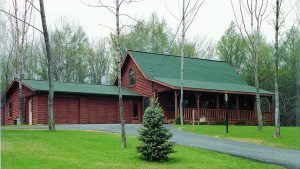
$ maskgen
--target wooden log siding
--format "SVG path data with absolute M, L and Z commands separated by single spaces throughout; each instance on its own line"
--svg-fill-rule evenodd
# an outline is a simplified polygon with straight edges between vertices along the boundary
M 11 108 L 12 112 L 12 116 L 8 118 L 9 104 L 6 104 L 5 107 L 4 114 L 5 112 L 4 119 L 4 124 L 6 125 L 10 125 L 14 124 L 14 120 L 19 116 L 19 90 L 17 86 L 13 86 L 13 88 L 10 95 L 8 95 L 6 99 L 6 103 L 11 103 L 12 107 Z M 32 90 L 25 86 L 23 86 L 23 90 L 24 104 L 24 114 L 26 111 L 26 107 L 27 109 L 26 103 L 28 102 L 25 100 L 29 98 L 26 98 L 31 95 L 32 91 Z M 26 115 L 25 113 L 25 115 L 24 118 Z
M 38 98 L 38 102 L 33 104 L 37 104 L 38 116 L 38 123 L 41 124 L 47 124 L 48 122 L 48 95 L 44 94 L 42 94 L 37 96 Z
M 197 112 L 197 108 L 184 108 L 183 113 L 184 119 L 188 121 L 191 121 L 193 116 L 192 117 L 192 112 L 195 111 L 195 118 L 197 121 L 202 117 L 206 117 L 210 122 L 215 123 L 221 120 L 224 120 L 226 116 L 226 110 L 224 109 L 218 109 L 220 110 L 214 109 L 206 109 L 200 108 L 200 112 Z M 228 110 L 228 115 L 230 123 L 235 123 L 243 119 L 244 120 L 249 124 L 255 124 L 257 120 L 257 116 L 255 111 L 247 110 Z M 273 114 L 270 112 L 263 112 L 263 116 L 265 117 L 265 123 L 269 125 L 272 124 L 273 120 Z M 179 108 L 177 108 L 177 117 L 179 114 Z
M 144 96 L 150 97 L 154 95 L 152 94 L 155 92 L 160 92 L 164 91 L 171 90 L 171 89 L 165 86 L 153 82 L 145 77 L 139 68 L 135 63 L 131 57 L 127 57 L 127 59 L 124 63 L 123 67 L 122 68 L 122 87 L 126 88 L 127 89 L 138 93 Z M 129 72 L 131 68 L 133 68 L 135 72 L 135 85 L 130 86 L 129 83 Z
M 63 98 L 67 99 L 69 98 L 78 99 L 79 101 L 78 105 L 80 113 L 79 119 L 79 123 L 81 124 L 85 124 L 89 123 L 88 110 L 88 106 L 92 103 L 89 103 L 89 100 L 101 99 L 108 100 L 115 100 L 116 97 L 108 96 L 97 96 L 83 95 L 61 94 L 55 94 L 54 101 L 55 101 L 59 98 Z M 47 93 L 40 93 L 32 96 L 33 102 L 32 100 L 33 112 L 33 124 L 47 124 L 48 122 L 48 112 L 47 114 L 48 108 L 48 97 Z M 139 107 L 140 111 L 140 121 L 142 118 L 143 113 L 142 108 L 142 103 L 141 99 L 143 98 L 138 98 L 124 97 L 124 112 L 126 123 L 131 123 L 132 121 L 132 112 L 131 103 L 134 101 L 140 103 Z M 119 123 L 119 119 L 118 106 L 117 101 L 113 101 L 115 102 L 112 104 L 107 105 L 102 108 L 109 110 L 108 120 L 104 122 L 107 123 Z M 57 115 L 57 111 L 55 108 L 54 115 L 55 116 Z M 13 120 L 11 123 L 5 123 L 6 125 L 9 124 L 13 124 Z M 15 97 L 18 97 L 17 93 Z M 18 110 L 17 108 L 16 106 L 15 110 Z M 109 106 L 109 108 L 107 109 L 107 106 Z M 17 111 L 15 112 L 18 113 Z M 7 118 L 7 113 L 6 116 Z

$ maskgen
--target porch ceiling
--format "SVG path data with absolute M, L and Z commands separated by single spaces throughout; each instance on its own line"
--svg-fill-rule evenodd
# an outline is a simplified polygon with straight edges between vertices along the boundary
M 190 80 L 184 80 L 183 87 L 186 88 L 197 89 L 214 90 L 228 92 L 236 92 L 253 93 L 253 95 L 256 91 L 256 88 L 252 86 L 240 84 L 221 83 L 213 82 L 198 81 Z M 165 78 L 155 77 L 154 78 L 154 79 L 161 82 L 175 87 L 178 88 L 180 87 L 180 79 Z M 263 94 L 269 95 L 273 95 L 274 93 L 261 89 L 260 88 L 260 93 Z

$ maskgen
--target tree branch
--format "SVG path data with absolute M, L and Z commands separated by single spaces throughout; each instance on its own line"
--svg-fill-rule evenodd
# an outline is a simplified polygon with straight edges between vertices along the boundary
M 114 33 L 115 31 L 116 30 L 106 25 L 102 24 L 97 24 L 99 25 L 107 28 L 113 31 Z
M 125 16 L 131 19 L 136 22 L 138 22 L 138 20 L 132 17 L 127 14 L 118 14 L 121 16 Z
M 195 17 L 197 14 L 200 8 L 203 4 L 205 1 L 206 0 L 203 0 L 199 5 L 196 10 L 191 20 L 191 22 L 190 20 L 185 30 L 186 31 L 187 31 L 193 22 L 195 18 Z
M 41 11 L 33 4 L 33 2 L 27 0 L 27 1 L 33 8 L 39 12 Z
M 27 21 L 24 21 L 21 19 L 17 17 L 12 14 L 1 9 L 0 8 L 0 12 L 2 12 L 20 21 L 24 23 L 38 31 L 43 34 L 43 31 L 42 31 L 38 28 L 32 25 L 31 24 L 26 22 Z

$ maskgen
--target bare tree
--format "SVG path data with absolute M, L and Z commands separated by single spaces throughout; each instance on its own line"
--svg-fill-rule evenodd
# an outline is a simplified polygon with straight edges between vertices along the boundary
M 118 83 L 119 95 L 118 93 L 119 101 L 119 110 L 121 127 L 122 147 L 122 148 L 126 148 L 127 146 L 126 141 L 125 128 L 124 111 L 123 106 L 122 91 L 121 76 L 121 72 L 122 60 L 123 60 L 121 52 L 120 35 L 122 29 L 129 26 L 130 27 L 131 25 L 126 24 L 122 24 L 120 17 L 122 16 L 126 17 L 135 21 L 137 21 L 136 19 L 124 13 L 120 13 L 120 8 L 125 4 L 129 4 L 133 2 L 140 2 L 140 0 L 117 0 L 114 2 L 116 6 L 107 5 L 102 2 L 102 0 L 98 0 L 98 4 L 94 5 L 88 4 L 83 1 L 81 1 L 81 2 L 90 7 L 98 7 L 107 9 L 107 10 L 115 16 L 116 16 L 116 25 L 115 29 L 112 28 L 106 25 L 100 24 L 99 25 L 103 26 L 113 31 L 116 35 L 116 56 L 118 64 L 117 69 L 117 75 Z
M 40 9 L 39 9 L 35 6 L 34 5 L 32 1 L 26 0 L 27 5 L 25 5 L 25 9 L 29 10 L 29 5 L 32 13 L 32 8 L 36 9 L 41 15 L 42 24 L 43 28 L 43 31 L 28 22 L 28 20 L 20 19 L 17 14 L 17 12 L 18 8 L 15 7 L 15 15 L 8 12 L 1 9 L 0 8 L 0 12 L 2 12 L 15 19 L 17 25 L 19 21 L 23 24 L 24 24 L 23 29 L 24 30 L 28 31 L 28 27 L 30 27 L 38 31 L 44 35 L 46 47 L 46 51 L 48 63 L 47 62 L 48 68 L 48 78 L 49 86 L 48 105 L 48 116 L 49 130 L 55 131 L 55 127 L 53 111 L 53 98 L 54 94 L 53 75 L 52 62 L 50 50 L 49 36 L 48 34 L 46 22 L 43 0 L 40 0 Z M 15 5 L 13 6 L 18 6 L 16 4 L 17 0 L 14 1 Z M 18 34 L 18 30 L 16 33 Z M 25 62 L 21 63 L 24 64 L 24 63 Z M 21 42 L 23 41 L 22 39 Z
M 90 49 L 89 54 L 90 52 L 89 57 L 87 57 L 89 69 L 90 83 L 93 84 L 101 84 L 102 82 L 102 77 L 103 77 L 108 73 L 109 65 L 109 55 L 107 51 L 105 41 L 104 39 L 100 39 L 92 44 L 93 46 L 94 47 Z
M 273 51 L 274 60 L 275 72 L 274 74 L 275 78 L 274 82 L 275 98 L 275 131 L 273 135 L 273 137 L 280 137 L 280 109 L 279 95 L 278 78 L 278 74 L 279 54 L 279 32 L 284 23 L 286 18 L 292 10 L 293 10 L 294 6 L 284 15 L 282 9 L 282 5 L 284 1 L 285 0 L 276 0 L 275 11 L 275 23 L 273 23 L 273 24 L 275 31 L 275 32 L 274 53 Z
M 246 3 L 242 0 L 239 0 L 239 11 L 241 19 L 241 22 L 239 22 L 237 16 L 232 0 L 231 0 L 231 4 L 234 14 L 237 26 L 246 44 L 248 49 L 251 54 L 254 61 L 254 75 L 256 91 L 256 109 L 258 120 L 258 131 L 262 130 L 263 122 L 262 112 L 261 110 L 260 91 L 259 87 L 258 62 L 259 55 L 260 37 L 260 32 L 263 20 L 264 21 L 265 20 L 269 13 L 266 13 L 268 5 L 268 0 L 264 1 L 254 0 L 247 0 Z M 250 33 L 246 25 L 246 20 L 247 14 L 250 20 Z
M 29 26 L 26 22 L 29 23 L 31 22 L 32 10 L 33 9 L 31 1 L 27 0 L 24 2 L 24 6 L 23 8 L 21 7 L 22 3 L 19 4 L 17 0 L 13 0 L 12 2 L 14 14 L 13 13 L 14 17 L 9 17 L 14 20 L 14 24 L 12 24 L 12 29 L 14 29 L 15 33 L 15 43 L 17 47 L 16 54 L 16 55 L 18 59 L 18 66 L 19 90 L 19 117 L 22 124 L 24 121 L 24 114 L 25 110 L 24 101 L 25 101 L 23 96 L 22 81 L 24 77 L 25 67 L 25 53 L 24 48 L 27 34 Z M 12 20 L 11 23 L 13 23 Z M 18 11 L 21 10 L 20 12 Z
M 183 82 L 184 76 L 184 57 L 185 53 L 184 49 L 185 43 L 186 33 L 189 28 L 194 21 L 198 12 L 199 12 L 200 7 L 202 6 L 205 1 L 206 0 L 194 0 L 196 1 L 188 0 L 186 5 L 185 0 L 182 0 L 182 11 L 180 19 L 169 10 L 173 17 L 180 21 L 178 28 L 175 35 L 175 37 L 181 25 L 182 27 L 180 49 L 181 62 L 180 69 L 180 122 L 182 126 L 184 124 L 183 109 L 183 98 L 184 92 L 183 93 L 184 80 Z
M 54 93 L 53 76 L 52 59 L 50 47 L 49 36 L 47 28 L 46 19 L 45 13 L 44 4 L 43 0 L 39 0 L 40 4 L 40 11 L 44 37 L 46 49 L 46 55 L 48 63 L 48 79 L 49 85 L 48 104 L 48 120 L 49 130 L 55 131 L 55 127 L 53 111 L 53 101 Z

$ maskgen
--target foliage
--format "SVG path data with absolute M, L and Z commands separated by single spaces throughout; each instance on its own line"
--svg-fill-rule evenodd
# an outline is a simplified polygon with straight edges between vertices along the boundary
M 295 107 L 296 95 L 296 51 L 297 41 L 299 44 L 299 32 L 293 27 L 283 34 L 279 46 L 279 80 L 280 102 L 281 124 L 284 125 L 295 125 L 296 113 Z M 217 53 L 219 56 L 220 60 L 227 62 L 233 66 L 236 70 L 248 84 L 253 86 L 255 85 L 254 76 L 254 62 L 242 39 L 241 35 L 237 33 L 235 25 L 232 22 L 218 43 L 217 48 Z M 274 91 L 274 60 L 272 54 L 273 48 L 273 44 L 267 42 L 265 38 L 261 37 L 260 38 L 259 59 L 258 57 L 259 64 L 258 71 L 260 88 L 271 91 Z M 266 99 L 262 98 L 262 110 L 268 104 Z
M 177 153 L 172 153 L 168 161 L 161 163 L 146 162 L 140 159 L 136 152 L 136 145 L 139 143 L 135 137 L 127 137 L 128 141 L 128 146 L 126 150 L 120 148 L 119 135 L 115 134 L 100 132 L 74 131 L 64 131 L 58 130 L 55 132 L 50 132 L 42 130 L 27 130 L 15 131 L 1 131 L 1 156 L 4 159 L 1 164 L 2 168 L 16 169 L 19 168 L 41 168 L 46 169 L 51 168 L 74 169 L 87 168 L 91 169 L 106 168 L 119 168 L 126 169 L 149 168 L 163 169 L 182 168 L 196 169 L 217 168 L 223 168 L 227 166 L 231 168 L 244 168 L 248 169 L 257 168 L 281 168 L 278 166 L 265 164 L 241 158 L 202 149 L 176 145 L 175 149 Z M 201 159 L 201 165 L 199 165 L 199 159 Z M 47 157 L 51 154 L 51 159 Z
M 154 12 L 148 21 L 142 20 L 136 23 L 128 32 L 122 33 L 120 37 L 120 41 L 121 47 L 123 54 L 125 53 L 127 48 L 128 49 L 148 52 L 169 54 L 178 55 L 180 54 L 180 42 L 176 38 L 174 32 L 168 27 L 167 23 L 165 19 L 160 20 Z M 184 45 L 185 55 L 188 57 L 194 57 L 198 56 L 197 45 L 197 41 L 186 41 L 186 44 Z M 110 40 L 111 52 L 114 62 L 114 70 L 117 64 L 115 56 L 116 56 L 115 51 L 116 42 L 116 38 L 114 34 L 110 34 Z
M 298 138 L 300 130 L 300 127 L 281 127 L 281 138 L 273 138 L 272 135 L 274 132 L 274 126 L 265 126 L 262 132 L 257 132 L 257 126 L 245 126 L 229 125 L 229 133 L 226 133 L 226 127 L 227 126 L 223 125 L 195 126 L 194 130 L 193 127 L 188 125 L 186 125 L 182 127 L 180 126 L 176 126 L 184 131 L 194 132 L 201 134 L 210 135 L 210 136 L 226 138 L 235 140 L 240 141 L 253 143 L 266 145 L 271 146 L 287 148 L 300 150 L 300 143 Z
M 241 119 L 236 123 L 234 124 L 236 125 L 246 125 L 246 120 L 245 119 Z
M 293 27 L 285 33 L 284 37 L 280 44 L 279 55 L 280 58 L 279 63 L 279 91 L 280 91 L 279 95 L 280 101 L 281 123 L 283 125 L 295 125 L 296 121 L 296 98 L 297 100 L 296 91 L 296 79 L 297 69 L 296 67 L 297 57 L 299 57 L 299 53 L 297 53 L 297 47 L 300 43 L 300 38 L 299 31 L 294 27 Z
M 87 77 L 87 70 L 85 69 L 87 66 L 87 60 L 83 58 L 87 55 L 87 49 L 89 45 L 88 39 L 86 34 L 81 26 L 73 25 L 63 22 L 61 28 L 56 27 L 56 28 L 51 34 L 51 42 L 53 58 L 54 66 L 54 74 L 55 80 L 59 81 L 68 82 L 84 82 L 85 77 Z
M 88 38 L 82 27 L 63 20 L 55 29 L 49 32 L 50 38 L 51 51 L 53 55 L 54 69 L 54 80 L 58 81 L 84 83 L 101 84 L 102 78 L 109 73 L 110 57 L 108 48 L 104 39 L 95 40 L 92 44 Z M 43 36 L 36 36 L 38 37 L 29 38 L 24 45 L 25 63 L 24 79 L 28 79 L 47 80 L 47 63 L 45 46 Z M 14 34 L 5 27 L 4 20 L 0 20 L 0 27 L 6 28 L 3 31 L 9 32 L 6 34 L 1 34 L 0 37 L 7 40 L 0 42 L 0 65 L 1 78 L 0 82 L 2 90 L 5 90 L 9 84 L 17 75 L 17 69 L 13 68 L 18 66 L 18 60 L 16 56 L 16 50 L 13 39 Z
M 217 125 L 225 125 L 226 124 L 226 120 L 225 119 L 221 119 L 217 121 L 216 124 Z
M 177 116 L 175 120 L 175 124 L 180 124 L 181 123 L 180 120 L 180 116 Z
M 236 30 L 236 26 L 233 21 L 232 23 L 231 21 L 229 28 L 226 30 L 224 35 L 222 36 L 217 45 L 217 53 L 219 57 L 219 59 L 228 63 L 236 69 L 238 73 L 242 73 L 241 72 L 244 67 L 245 62 L 247 59 L 248 51 L 245 43 L 240 35 Z
M 138 152 L 141 153 L 146 160 L 155 161 L 162 161 L 168 159 L 168 154 L 169 154 L 175 151 L 173 149 L 174 143 L 170 142 L 170 137 L 171 139 L 172 135 L 169 130 L 164 125 L 164 118 L 163 111 L 159 104 L 158 100 L 159 99 L 154 97 L 150 99 L 150 104 L 147 108 L 144 113 L 142 126 L 143 126 L 140 131 L 140 136 L 137 138 L 142 142 L 140 146 L 137 147 Z
M 109 55 L 108 51 L 106 44 L 106 42 L 103 38 L 102 40 L 96 41 L 89 50 L 88 53 L 89 57 L 87 57 L 88 69 L 89 82 L 92 84 L 102 84 L 103 77 L 107 78 L 109 73 L 110 58 Z M 108 79 L 103 79 L 106 80 Z M 111 82 L 107 83 L 108 84 Z

